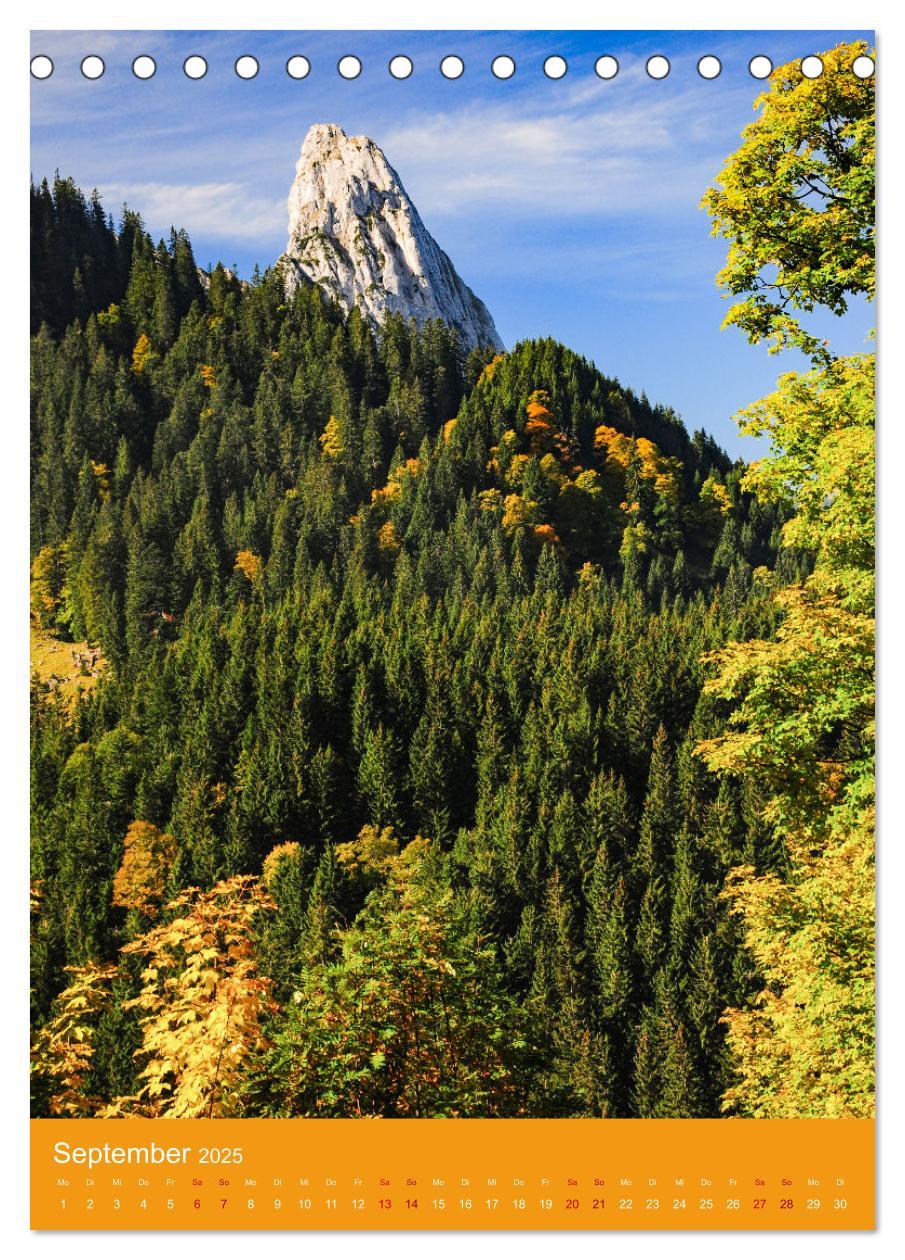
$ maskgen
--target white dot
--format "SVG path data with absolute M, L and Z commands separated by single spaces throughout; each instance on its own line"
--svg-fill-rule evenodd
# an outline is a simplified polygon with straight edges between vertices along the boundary
M 647 72 L 650 77 L 658 80 L 667 77 L 670 71 L 670 64 L 667 58 L 661 55 L 654 55 L 647 60 L 646 67 Z
M 492 72 L 494 76 L 500 79 L 508 79 L 514 75 L 516 69 L 516 65 L 514 59 L 507 55 L 502 55 L 494 58 L 491 67 Z
M 104 74 L 105 66 L 103 59 L 95 55 L 89 55 L 84 58 L 81 63 L 81 71 L 83 76 L 91 80 L 99 79 Z
M 874 60 L 870 56 L 864 55 L 859 55 L 855 60 L 852 67 L 855 76 L 861 79 L 867 79 L 873 76 L 875 68 Z
M 196 80 L 203 78 L 207 74 L 208 66 L 206 60 L 201 55 L 191 55 L 185 59 L 183 66 L 184 72 L 187 77 Z
M 464 72 L 465 67 L 462 58 L 456 55 L 448 55 L 441 60 L 440 67 L 441 74 L 448 79 L 458 79 Z
M 610 55 L 603 55 L 598 58 L 595 63 L 595 72 L 597 76 L 603 79 L 612 79 L 617 75 L 619 68 L 619 64 L 617 59 Z
M 287 60 L 286 67 L 286 71 L 288 75 L 294 79 L 304 79 L 310 72 L 310 63 L 308 59 L 301 55 L 294 55 Z
M 397 55 L 392 58 L 389 63 L 389 71 L 392 77 L 399 79 L 406 79 L 412 74 L 413 66 L 411 59 L 404 55 Z
M 238 58 L 235 63 L 235 72 L 240 78 L 248 80 L 253 78 L 258 74 L 260 67 L 256 57 L 249 55 L 243 55 Z
M 552 79 L 560 79 L 567 73 L 568 67 L 566 60 L 557 54 L 546 58 L 543 67 L 545 75 Z
M 135 76 L 140 79 L 145 80 L 152 78 L 156 72 L 157 66 L 153 57 L 145 55 L 140 55 L 133 60 L 132 65 L 132 71 Z
M 812 79 L 819 78 L 823 72 L 823 62 L 817 55 L 812 55 L 804 58 L 801 63 L 801 71 L 805 78 Z
M 337 68 L 340 76 L 346 79 L 355 79 L 361 72 L 362 67 L 360 59 L 353 55 L 347 55 L 340 58 Z
M 697 66 L 698 72 L 704 79 L 714 79 L 720 75 L 722 67 L 718 57 L 711 55 L 706 55 L 699 59 Z
M 756 55 L 749 61 L 749 72 L 753 78 L 762 80 L 768 78 L 772 72 L 773 64 L 770 58 L 764 55 Z
M 42 55 L 35 55 L 30 62 L 30 71 L 32 76 L 42 80 L 48 78 L 53 72 L 53 62 L 49 57 Z

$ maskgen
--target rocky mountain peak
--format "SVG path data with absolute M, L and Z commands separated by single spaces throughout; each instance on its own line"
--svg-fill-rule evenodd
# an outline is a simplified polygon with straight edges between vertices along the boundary
M 415 320 L 419 325 L 437 317 L 456 329 L 465 350 L 478 346 L 504 348 L 486 306 L 461 279 L 449 259 L 424 226 L 399 177 L 379 147 L 368 136 L 348 136 L 337 124 L 314 124 L 305 136 L 288 200 L 289 239 L 282 263 L 290 291 L 303 277 L 328 291 L 347 312 L 356 305 L 377 328 L 390 311 Z

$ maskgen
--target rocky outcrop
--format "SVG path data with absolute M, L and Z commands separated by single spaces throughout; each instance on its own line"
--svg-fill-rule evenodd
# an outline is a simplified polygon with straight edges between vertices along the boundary
M 438 318 L 457 330 L 465 350 L 478 346 L 504 348 L 486 306 L 460 278 L 450 260 L 424 226 L 399 177 L 377 145 L 366 136 L 349 137 L 338 125 L 318 124 L 311 127 L 304 141 L 289 198 L 289 242 L 281 262 L 290 292 L 303 278 L 323 288 L 348 312 L 355 305 L 377 328 L 390 311 L 421 323 Z

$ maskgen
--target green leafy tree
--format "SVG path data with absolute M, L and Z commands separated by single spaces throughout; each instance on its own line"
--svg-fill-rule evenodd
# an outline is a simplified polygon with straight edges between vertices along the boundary
M 356 866 L 379 880 L 352 926 L 340 932 L 338 959 L 309 969 L 263 1063 L 263 1073 L 251 1088 L 266 1093 L 265 1111 L 278 1115 L 420 1117 L 519 1114 L 520 1094 L 516 1064 L 520 1042 L 487 944 L 464 935 L 457 921 L 461 912 L 443 878 L 439 852 L 431 842 L 417 838 L 399 853 L 384 844 L 375 848 L 370 832 L 355 845 L 342 846 L 341 863 L 347 867 Z
M 811 312 L 821 306 L 841 316 L 853 295 L 874 296 L 875 121 L 873 77 L 859 78 L 851 71 L 855 59 L 868 51 L 864 42 L 842 44 L 821 54 L 824 70 L 817 78 L 806 78 L 798 61 L 781 66 L 771 73 L 769 88 L 754 102 L 760 116 L 744 130 L 742 145 L 729 159 L 702 203 L 713 220 L 713 234 L 730 241 L 727 263 L 716 279 L 728 297 L 742 297 L 728 311 L 725 323 L 738 326 L 753 343 L 767 340 L 775 351 L 794 345 L 821 362 L 829 359 L 827 347 L 804 327 L 795 312 Z
M 724 1096 L 724 1107 L 746 1116 L 872 1115 L 873 1111 L 873 747 L 874 717 L 873 546 L 874 538 L 873 357 L 834 358 L 812 344 L 791 320 L 762 299 L 752 301 L 737 319 L 753 339 L 766 332 L 814 353 L 817 364 L 810 372 L 785 374 L 774 393 L 741 413 L 742 430 L 769 436 L 771 454 L 751 467 L 741 483 L 763 502 L 787 507 L 781 542 L 811 556 L 814 571 L 805 580 L 781 587 L 773 597 L 779 623 L 774 635 L 735 642 L 710 654 L 708 692 L 733 706 L 725 730 L 701 742 L 699 751 L 713 771 L 756 779 L 766 798 L 761 813 L 784 853 L 785 874 L 738 867 L 727 884 L 727 895 L 764 981 L 758 997 L 725 1013 L 736 1078 Z M 831 71 L 820 91 L 805 90 L 793 67 L 777 70 L 764 112 L 771 134 L 784 135 L 784 148 L 769 147 L 791 179 L 817 179 L 821 207 L 804 198 L 789 220 L 786 187 L 781 221 L 791 228 L 790 255 L 780 271 L 789 305 L 808 310 L 820 303 L 839 315 L 849 292 L 873 293 L 873 86 L 843 71 L 863 45 L 849 45 L 823 55 Z M 729 271 L 753 277 L 766 259 L 757 242 L 741 237 L 730 254 Z M 731 165 L 758 171 L 749 138 Z M 710 206 L 722 231 L 722 204 L 711 197 Z

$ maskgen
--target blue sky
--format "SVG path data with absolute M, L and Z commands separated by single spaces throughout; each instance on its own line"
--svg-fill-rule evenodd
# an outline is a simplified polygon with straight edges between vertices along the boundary
M 114 216 L 126 200 L 157 237 L 174 225 L 187 228 L 200 264 L 221 259 L 245 275 L 272 262 L 287 244 L 286 199 L 302 139 L 313 122 L 336 122 L 350 134 L 368 134 L 383 148 L 432 233 L 491 311 L 505 344 L 550 334 L 595 361 L 601 370 L 679 412 L 690 429 L 705 427 L 733 454 L 756 455 L 757 444 L 736 435 L 732 412 L 770 389 L 779 372 L 801 365 L 794 355 L 772 358 L 720 324 L 726 308 L 712 280 L 726 252 L 697 203 L 749 121 L 759 85 L 746 70 L 750 56 L 765 52 L 777 65 L 870 32 L 519 32 L 70 31 L 32 33 L 32 52 L 52 56 L 56 69 L 50 80 L 32 82 L 32 174 L 70 174 L 87 191 L 96 186 Z M 840 353 L 860 350 L 874 314 L 860 303 L 842 320 L 825 317 L 814 324 Z M 447 52 L 462 56 L 467 70 L 458 81 L 445 81 L 436 67 Z M 148 82 L 134 79 L 130 61 L 143 52 L 155 56 L 159 72 Z M 251 53 L 262 63 L 257 79 L 242 81 L 232 70 L 236 56 Z M 604 52 L 618 57 L 621 72 L 607 83 L 594 76 L 594 60 Z M 94 82 L 82 78 L 78 63 L 89 52 L 105 58 L 106 74 Z M 412 57 L 415 72 L 405 82 L 392 79 L 386 64 L 398 52 Z M 493 78 L 489 63 L 501 52 L 514 57 L 518 71 L 508 82 Z M 207 57 L 209 72 L 200 82 L 185 78 L 181 62 L 195 52 Z M 653 53 L 666 54 L 673 68 L 666 80 L 650 80 L 643 66 Z M 554 52 L 566 57 L 570 72 L 557 82 L 543 76 L 543 59 Z M 313 69 L 306 80 L 290 80 L 283 66 L 297 52 L 309 58 Z M 335 62 L 352 52 L 364 63 L 358 80 L 340 79 Z M 695 70 L 702 54 L 720 56 L 723 74 L 707 82 Z

